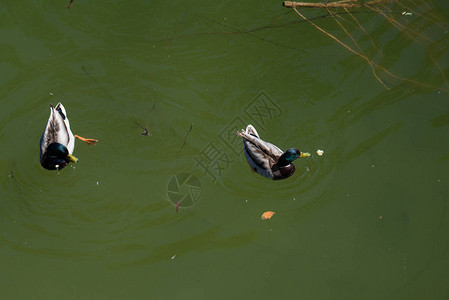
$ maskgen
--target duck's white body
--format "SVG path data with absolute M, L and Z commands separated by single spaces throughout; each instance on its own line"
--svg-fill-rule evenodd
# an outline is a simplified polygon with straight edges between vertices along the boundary
M 54 108 L 50 103 L 50 115 L 47 124 L 43 133 L 41 137 L 40 144 L 40 157 L 42 158 L 47 149 L 50 144 L 55 143 L 59 143 L 65 146 L 70 154 L 72 154 L 74 149 L 75 143 L 75 138 L 70 128 L 69 120 L 68 120 L 66 111 L 64 107 L 60 102 Z

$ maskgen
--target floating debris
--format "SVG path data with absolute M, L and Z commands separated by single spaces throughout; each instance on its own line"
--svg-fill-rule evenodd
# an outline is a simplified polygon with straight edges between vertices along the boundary
M 151 134 L 148 129 L 139 123 L 135 121 L 133 122 L 140 127 L 140 128 L 144 130 L 141 134 L 141 135 L 146 136 L 150 136 Z
M 261 219 L 265 220 L 267 219 L 271 219 L 271 217 L 276 213 L 272 211 L 267 211 L 263 213 L 261 217 Z
M 177 153 L 181 152 L 183 149 L 186 143 L 187 137 L 190 133 L 193 127 L 193 123 L 191 123 L 190 127 L 185 136 L 184 141 L 181 147 L 178 151 Z

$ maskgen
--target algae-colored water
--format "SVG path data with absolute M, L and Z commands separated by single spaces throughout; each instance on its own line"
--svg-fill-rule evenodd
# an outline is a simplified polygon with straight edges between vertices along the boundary
M 406 26 L 400 30 L 381 15 L 366 7 L 353 15 L 369 34 L 368 38 L 347 13 L 339 19 L 357 41 L 365 54 L 390 72 L 410 81 L 390 77 L 377 69 L 388 90 L 374 77 L 369 64 L 305 22 L 280 1 L 238 2 L 176 1 L 172 2 L 75 0 L 71 9 L 67 9 L 68 1 L 6 1 L 0 8 L 0 104 L 0 298 L 4 299 L 448 299 L 449 237 L 448 171 L 449 163 L 449 88 L 445 81 L 449 76 L 448 20 L 449 6 L 445 1 L 401 1 L 413 11 L 412 17 L 400 14 L 407 9 L 398 4 L 381 7 L 381 13 L 392 9 L 393 19 Z M 233 132 L 251 122 L 262 137 L 284 149 L 295 146 L 313 156 L 295 161 L 297 172 L 285 181 L 271 181 L 251 172 L 243 155 L 241 142 Z M 80 160 L 60 171 L 48 171 L 39 166 L 38 143 L 49 114 L 49 103 L 63 102 L 75 134 L 100 140 L 95 147 L 77 141 L 74 153 Z M 338 24 L 322 10 L 300 10 L 317 24 L 359 52 Z M 277 213 L 269 220 L 262 221 L 260 215 L 268 209 Z M 174 204 L 182 198 L 178 213 Z M 141 135 L 146 127 L 152 135 Z M 324 150 L 323 157 L 316 154 L 318 149 Z

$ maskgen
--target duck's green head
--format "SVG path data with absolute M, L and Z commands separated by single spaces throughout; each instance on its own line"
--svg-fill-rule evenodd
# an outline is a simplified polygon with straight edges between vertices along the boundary
M 310 156 L 310 154 L 301 152 L 298 149 L 294 148 L 290 148 L 286 150 L 280 157 L 277 164 L 280 167 L 286 166 L 293 162 L 294 160 L 300 157 L 306 157 Z
M 68 149 L 63 145 L 59 143 L 52 143 L 47 147 L 46 151 L 42 157 L 41 161 L 41 165 L 48 170 L 52 170 L 61 169 L 68 165 L 68 163 L 73 162 L 77 162 L 78 160 L 77 158 L 69 154 Z

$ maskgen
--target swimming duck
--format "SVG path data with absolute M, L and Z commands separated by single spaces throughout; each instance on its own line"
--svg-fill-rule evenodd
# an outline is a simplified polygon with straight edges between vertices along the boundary
M 40 140 L 40 163 L 45 169 L 52 170 L 61 169 L 68 165 L 71 162 L 75 163 L 79 160 L 72 155 L 75 144 L 75 136 L 89 144 L 94 144 L 98 140 L 90 139 L 86 139 L 76 135 L 74 136 L 70 128 L 70 126 L 66 111 L 64 107 L 60 102 L 54 108 L 50 103 L 50 115 L 46 126 Z
M 243 138 L 245 156 L 252 170 L 265 177 L 275 180 L 285 179 L 293 175 L 295 171 L 295 167 L 292 162 L 299 157 L 307 157 L 311 154 L 301 152 L 295 148 L 289 148 L 284 152 L 276 146 L 259 138 L 259 135 L 256 130 L 252 125 L 248 125 L 244 131 L 242 128 L 241 132 L 237 132 L 235 133 Z

